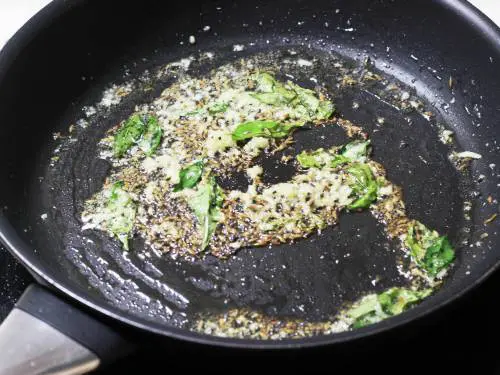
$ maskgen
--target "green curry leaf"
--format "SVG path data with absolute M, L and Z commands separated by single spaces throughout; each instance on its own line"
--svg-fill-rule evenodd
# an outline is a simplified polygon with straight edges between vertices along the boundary
M 367 141 L 354 141 L 347 144 L 343 147 L 340 153 L 345 157 L 353 161 L 361 162 L 365 162 L 366 159 L 369 153 L 369 149 L 370 141 L 366 140 Z
M 315 117 L 317 111 L 318 111 L 320 104 L 320 100 L 316 97 L 316 93 L 312 90 L 303 88 L 293 83 L 289 83 L 289 85 L 296 94 L 297 96 L 297 103 L 301 105 L 306 108 L 309 113 L 310 117 Z
M 397 315 L 403 312 L 410 307 L 424 298 L 431 294 L 431 289 L 427 289 L 419 291 L 414 291 L 409 289 L 401 288 L 392 288 L 378 295 L 378 300 L 380 304 L 382 309 L 386 314 L 391 315 Z
M 349 180 L 349 184 L 356 199 L 348 207 L 348 209 L 353 210 L 366 208 L 377 199 L 378 189 L 378 184 L 369 166 L 365 164 L 355 163 L 350 166 L 347 170 Z
M 350 160 L 342 155 L 332 153 L 331 151 L 327 151 L 322 148 L 311 152 L 303 151 L 297 156 L 297 160 L 303 168 L 318 168 L 320 169 L 326 167 L 334 168 L 340 165 L 350 162 Z
M 285 105 L 289 103 L 295 97 L 291 97 L 291 98 L 287 95 L 283 95 L 283 93 L 281 92 L 274 92 L 270 93 L 251 93 L 250 95 L 254 98 L 265 104 L 273 105 L 274 106 Z M 282 91 L 285 92 L 287 91 Z
M 162 131 L 157 118 L 148 114 L 134 114 L 125 121 L 117 132 L 114 137 L 113 149 L 116 157 L 121 157 L 134 145 L 138 144 L 145 153 L 149 155 L 153 154 L 161 143 Z
M 264 72 L 255 75 L 255 92 L 251 93 L 250 95 L 261 102 L 269 105 L 278 106 L 288 106 L 294 108 L 294 114 L 303 121 L 312 120 L 325 120 L 330 118 L 335 110 L 333 103 L 327 100 L 320 99 L 315 91 L 304 88 L 292 82 L 283 83 L 278 81 L 269 73 Z
M 145 125 L 140 115 L 139 114 L 135 114 L 125 121 L 114 137 L 114 144 L 113 146 L 114 152 L 117 157 L 121 157 L 135 144 L 139 141 L 141 137 L 145 130 Z
M 202 229 L 202 240 L 201 249 L 203 250 L 207 247 L 218 224 L 222 217 L 220 209 L 224 200 L 223 192 L 216 182 L 214 177 L 212 175 L 206 183 L 200 184 L 197 188 L 195 195 L 190 199 L 188 203 L 197 218 L 198 222 Z
M 187 188 L 192 188 L 198 183 L 202 176 L 204 165 L 202 161 L 197 161 L 182 169 L 179 173 L 179 183 L 174 186 L 174 192 L 177 192 Z
M 147 125 L 146 130 L 139 143 L 140 148 L 149 156 L 153 155 L 156 151 L 161 143 L 161 141 L 163 134 L 163 130 L 159 123 L 158 118 L 151 116 L 146 116 Z
M 318 108 L 316 111 L 316 119 L 319 120 L 325 120 L 330 119 L 334 112 L 335 112 L 335 108 L 334 104 L 330 101 L 326 100 L 322 100 L 324 101 L 320 101 Z
M 411 254 L 418 266 L 425 270 L 431 277 L 435 276 L 453 262 L 455 255 L 452 247 L 446 236 L 441 236 L 435 231 L 429 229 L 423 224 L 415 220 L 410 223 L 405 241 L 406 246 L 410 249 Z
M 297 160 L 303 168 L 322 168 L 326 166 L 329 162 L 331 158 L 331 154 L 324 150 L 321 148 L 311 152 L 305 151 L 301 152 L 297 157 Z
M 303 126 L 303 124 L 284 124 L 274 121 L 256 120 L 243 123 L 237 126 L 237 128 L 233 131 L 232 136 L 233 140 L 240 141 L 255 137 L 274 138 L 282 138 L 288 136 L 293 129 Z
M 132 230 L 136 215 L 136 205 L 129 193 L 123 189 L 124 185 L 122 181 L 118 181 L 112 185 L 108 202 L 105 209 L 106 224 L 107 230 L 121 241 L 125 250 L 129 250 L 129 237 Z
M 393 287 L 379 294 L 371 294 L 363 298 L 350 309 L 347 311 L 346 315 L 353 320 L 352 325 L 353 328 L 358 328 L 379 322 L 390 317 L 400 314 L 412 306 L 431 294 L 432 290 L 428 289 L 417 291 L 405 288 Z
M 365 162 L 369 152 L 369 148 L 370 140 L 366 141 L 353 141 L 340 148 L 333 148 L 329 150 L 324 150 L 323 148 L 313 151 L 303 151 L 297 156 L 297 160 L 303 168 L 322 168 L 327 167 L 334 168 L 344 164 L 355 162 Z
M 229 107 L 229 104 L 225 103 L 216 103 L 208 107 L 208 112 L 212 115 L 219 113 L 223 113 L 226 112 Z
M 259 92 L 265 93 L 269 93 L 273 92 L 276 85 L 279 84 L 272 75 L 266 72 L 262 72 L 258 74 L 257 74 L 255 78 L 256 87 L 256 91 Z

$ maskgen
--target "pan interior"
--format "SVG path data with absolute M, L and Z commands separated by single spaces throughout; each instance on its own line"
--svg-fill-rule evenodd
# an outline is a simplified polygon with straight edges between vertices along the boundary
M 268 315 L 316 320 L 326 319 L 337 312 L 346 302 L 352 302 L 370 292 L 379 292 L 393 286 L 407 285 L 410 281 L 397 269 L 408 260 L 396 244 L 387 239 L 382 226 L 368 213 L 342 214 L 339 225 L 295 243 L 267 248 L 245 248 L 227 261 L 210 256 L 190 261 L 168 256 L 158 257 L 139 240 L 134 241 L 130 252 L 124 253 L 119 244 L 102 233 L 82 233 L 80 215 L 84 202 L 101 188 L 110 166 L 106 161 L 98 158 L 97 144 L 107 130 L 127 117 L 135 105 L 146 102 L 172 83 L 170 79 L 147 82 L 155 87 L 150 94 L 133 93 L 115 108 L 88 117 L 84 130 L 81 121 L 76 121 L 77 142 L 63 142 L 39 186 L 43 190 L 39 214 L 50 213 L 50 219 L 33 228 L 34 232 L 50 230 L 51 235 L 43 248 L 58 246 L 91 285 L 123 308 L 177 324 L 184 324 L 197 313 L 243 307 L 263 312 Z M 375 88 L 336 87 L 346 73 L 337 66 L 352 66 L 360 63 L 340 59 L 336 55 L 290 43 L 288 47 L 264 46 L 257 52 L 271 62 L 277 61 L 283 75 L 291 75 L 304 86 L 311 86 L 313 77 L 328 87 L 341 114 L 367 130 L 372 136 L 374 159 L 384 164 L 392 181 L 403 186 L 410 215 L 449 235 L 454 242 L 461 241 L 465 224 L 462 212 L 466 191 L 463 179 L 447 157 L 450 148 L 440 142 L 436 129 L 418 112 L 406 113 L 377 97 Z M 344 145 L 348 139 L 340 127 L 322 127 L 296 133 L 292 154 L 308 149 Z M 211 68 L 255 52 L 240 53 L 237 57 L 224 50 L 215 50 L 213 60 L 193 62 L 187 72 L 195 76 L 204 76 Z M 264 168 L 264 181 L 287 181 L 295 171 L 281 162 L 279 154 L 260 161 Z M 292 58 L 319 62 L 311 69 L 287 63 Z M 223 181 L 223 185 L 247 188 L 234 181 Z M 384 118 L 382 126 L 376 118 Z
M 456 123 L 449 124 L 450 115 L 430 101 L 434 88 L 422 82 L 421 91 L 427 96 L 425 102 L 438 116 L 431 122 L 417 113 L 402 113 L 370 91 L 356 87 L 334 88 L 339 74 L 334 67 L 336 63 L 359 66 L 372 54 L 354 43 L 348 48 L 331 40 L 311 40 L 308 34 L 295 33 L 246 35 L 242 32 L 223 42 L 201 44 L 187 53 L 184 45 L 151 48 L 139 59 L 135 58 L 124 67 L 122 61 L 109 67 L 110 74 L 102 76 L 61 115 L 44 128 L 45 137 L 31 141 L 36 151 L 36 170 L 27 171 L 22 182 L 28 188 L 17 196 L 18 207 L 5 211 L 44 260 L 53 268 L 61 270 L 70 282 L 98 300 L 104 299 L 130 316 L 164 326 L 187 326 L 197 312 L 224 311 L 232 307 L 246 307 L 282 317 L 297 317 L 313 321 L 322 320 L 332 315 L 347 301 L 352 301 L 369 292 L 378 292 L 395 285 L 407 285 L 408 280 L 398 272 L 397 265 L 408 261 L 395 244 L 387 240 L 382 227 L 369 213 L 342 215 L 337 226 L 290 245 L 244 249 L 226 262 L 210 256 L 192 262 L 153 255 L 138 241 L 134 242 L 132 251 L 125 254 L 117 243 L 98 233 L 82 236 L 79 215 L 84 200 L 100 189 L 109 169 L 108 165 L 97 157 L 96 143 L 108 129 L 126 118 L 138 103 L 147 102 L 171 84 L 173 80 L 157 80 L 147 94 L 132 93 L 109 111 L 101 111 L 86 119 L 81 108 L 94 105 L 101 100 L 103 89 L 111 84 L 144 79 L 144 71 L 154 72 L 157 67 L 192 54 L 214 52 L 214 59 L 192 64 L 190 74 L 203 76 L 212 68 L 257 53 L 270 54 L 275 59 L 290 58 L 290 50 L 298 50 L 302 59 L 319 61 L 312 72 L 282 65 L 282 74 L 291 73 L 303 85 L 311 87 L 311 74 L 329 88 L 340 114 L 368 131 L 373 144 L 373 158 L 386 166 L 389 180 L 403 187 L 408 215 L 449 236 L 457 251 L 457 262 L 450 275 L 450 284 L 463 278 L 469 266 L 480 259 L 472 258 L 468 244 L 477 240 L 484 230 L 476 226 L 491 212 L 473 208 L 471 223 L 464 219 L 463 201 L 476 201 L 479 195 L 488 196 L 491 186 L 477 184 L 477 178 L 489 163 L 473 164 L 474 172 L 468 175 L 459 174 L 447 157 L 451 149 L 439 141 L 437 123 L 443 123 L 456 131 L 459 145 L 471 146 L 469 139 L 474 129 L 458 116 Z M 342 131 L 318 130 L 296 134 L 295 151 L 344 144 L 347 138 Z M 50 160 L 60 141 L 40 142 L 56 131 L 66 135 L 71 124 L 76 125 L 77 141 L 60 148 L 57 163 Z M 265 167 L 265 178 L 278 180 L 289 179 L 290 171 L 280 165 L 277 159 L 262 160 Z M 391 75 L 405 80 L 419 74 L 393 64 Z M 247 46 L 243 52 L 234 51 L 234 44 Z M 473 151 L 488 152 L 481 143 Z M 89 123 L 84 129 L 78 121 L 83 118 Z M 375 68 L 385 68 L 375 58 Z M 382 127 L 376 118 L 385 118 Z M 222 17 L 215 10 L 215 19 Z

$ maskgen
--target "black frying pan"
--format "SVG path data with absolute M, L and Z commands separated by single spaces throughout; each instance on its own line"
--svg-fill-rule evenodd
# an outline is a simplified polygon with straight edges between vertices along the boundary
M 247 348 L 292 348 L 342 343 L 378 333 L 420 318 L 448 303 L 480 283 L 496 267 L 500 256 L 497 234 L 498 222 L 482 223 L 499 209 L 485 200 L 490 196 L 496 199 L 499 159 L 497 141 L 500 45 L 499 30 L 462 1 L 279 1 L 268 2 L 194 1 L 189 4 L 146 1 L 128 7 L 107 1 L 56 1 L 43 10 L 10 41 L 0 55 L 0 108 L 3 144 L 0 154 L 2 173 L 0 239 L 48 289 L 30 288 L 17 307 L 47 322 L 104 358 L 120 340 L 82 311 L 63 305 L 63 295 L 84 311 L 96 311 L 108 317 L 156 334 L 207 344 Z M 80 238 L 77 214 L 83 200 L 99 189 L 108 167 L 95 158 L 95 141 L 148 97 L 131 95 L 110 113 L 92 120 L 74 145 L 63 149 L 58 169 L 49 166 L 51 153 L 57 145 L 51 136 L 82 117 L 82 106 L 95 103 L 110 82 L 123 82 L 166 63 L 202 51 L 215 51 L 217 56 L 211 65 L 193 66 L 192 74 L 204 74 L 211 67 L 257 52 L 284 50 L 292 46 L 326 63 L 315 73 L 326 81 L 335 75 L 331 56 L 341 55 L 360 65 L 368 56 L 378 69 L 414 89 L 437 116 L 430 122 L 419 116 L 399 112 L 368 92 L 354 89 L 343 91 L 334 98 L 342 116 L 362 125 L 371 133 L 375 158 L 387 167 L 390 179 L 403 187 L 409 215 L 448 235 L 457 249 L 457 260 L 444 286 L 438 293 L 404 314 L 365 328 L 328 336 L 278 341 L 239 340 L 200 335 L 187 329 L 191 316 L 201 311 L 243 306 L 281 316 L 320 321 L 347 300 L 354 300 L 366 293 L 406 283 L 395 270 L 396 258 L 380 227 L 368 213 L 343 216 L 339 225 L 314 238 L 271 249 L 244 249 L 228 262 L 208 257 L 195 263 L 139 257 L 139 247 L 124 258 L 118 244 L 97 235 L 91 245 Z M 473 163 L 469 175 L 460 175 L 446 157 L 448 150 L 437 138 L 437 123 L 444 123 L 454 131 L 460 149 L 478 152 L 484 157 Z M 299 133 L 296 147 L 308 148 L 345 143 L 343 133 Z M 79 362 L 85 371 L 97 363 L 93 354 L 80 352 Z M 464 221 L 463 200 L 473 201 L 471 224 Z M 278 167 L 279 173 L 269 173 L 270 180 L 286 179 L 290 172 Z M 375 132 L 374 118 L 385 117 L 384 131 Z M 156 95 L 169 82 L 160 82 L 149 95 Z M 233 52 L 234 43 L 249 46 L 244 52 Z M 187 36 L 195 34 L 198 42 L 190 46 Z M 360 110 L 352 110 L 353 99 L 361 103 Z M 371 281 L 382 274 L 380 281 L 374 287 Z M 275 170 L 272 159 L 267 161 L 270 170 Z M 202 30 L 205 25 L 212 26 L 209 32 Z M 167 308 L 174 313 L 165 318 Z M 449 76 L 454 81 L 450 91 Z

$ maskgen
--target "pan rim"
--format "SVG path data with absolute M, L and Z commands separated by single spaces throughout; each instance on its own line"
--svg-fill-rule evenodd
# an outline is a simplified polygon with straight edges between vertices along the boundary
M 407 312 L 374 325 L 354 330 L 328 335 L 297 339 L 271 340 L 261 340 L 226 338 L 202 334 L 184 328 L 170 327 L 132 315 L 125 315 L 123 311 L 109 303 L 100 303 L 76 287 L 59 278 L 52 278 L 44 267 L 38 263 L 34 255 L 33 248 L 19 237 L 16 231 L 3 214 L 0 213 L 0 240 L 11 253 L 29 270 L 54 289 L 76 302 L 112 319 L 145 332 L 149 332 L 162 336 L 199 344 L 232 348 L 249 349 L 290 349 L 307 348 L 351 342 L 363 338 L 367 338 L 383 332 L 392 330 L 424 318 L 453 303 L 479 286 L 500 267 L 499 260 L 475 280 L 464 288 L 455 292 L 441 301 L 433 302 L 434 296 Z M 63 0 L 54 0 L 35 15 L 8 41 L 0 53 L 0 72 L 8 70 L 1 68 L 10 65 L 25 46 L 37 32 L 72 8 L 87 2 L 89 0 L 77 0 L 70 2 Z M 448 10 L 468 21 L 500 54 L 500 28 L 469 2 L 465 0 L 437 0 Z

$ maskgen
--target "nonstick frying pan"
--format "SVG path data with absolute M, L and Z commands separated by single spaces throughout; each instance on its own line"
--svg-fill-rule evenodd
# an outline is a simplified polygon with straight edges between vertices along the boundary
M 1 370 L 29 372 L 25 367 L 35 358 L 34 372 L 68 369 L 69 373 L 82 373 L 130 349 L 116 332 L 94 317 L 93 313 L 156 334 L 204 344 L 245 348 L 297 348 L 345 343 L 385 331 L 424 316 L 461 296 L 494 271 L 500 258 L 497 221 L 483 223 L 497 212 L 498 154 L 500 30 L 464 1 L 299 1 L 194 1 L 187 3 L 146 0 L 132 6 L 105 1 L 58 1 L 48 5 L 12 38 L 0 55 L 0 117 L 2 124 L 0 207 L 0 240 L 33 274 L 42 286 L 30 286 L 0 330 L 0 342 L 11 350 L 2 353 Z M 436 115 L 435 121 L 401 113 L 368 92 L 349 90 L 334 98 L 341 114 L 370 131 L 374 147 L 374 157 L 387 167 L 390 179 L 403 187 L 409 214 L 426 222 L 431 227 L 449 234 L 457 250 L 457 260 L 443 288 L 427 300 L 399 316 L 365 328 L 332 335 L 274 341 L 220 338 L 198 334 L 185 328 L 194 313 L 207 309 L 244 306 L 279 315 L 319 320 L 348 300 L 406 282 L 395 270 L 396 258 L 380 227 L 367 213 L 343 217 L 338 226 L 310 239 L 271 249 L 244 249 L 227 262 L 209 258 L 191 263 L 167 258 L 142 258 L 139 251 L 124 254 L 116 243 L 97 236 L 92 243 L 81 239 L 76 211 L 83 200 L 99 188 L 108 168 L 95 157 L 95 143 L 105 130 L 123 119 L 144 96 L 131 96 L 113 110 L 92 119 L 72 146 L 61 151 L 64 162 L 54 169 L 49 158 L 57 145 L 52 136 L 82 118 L 82 107 L 98 102 L 106 86 L 139 77 L 143 72 L 201 51 L 216 51 L 214 66 L 262 51 L 278 51 L 293 47 L 326 63 L 315 73 L 327 82 L 335 68 L 327 62 L 337 54 L 360 64 L 368 57 L 379 70 L 414 89 Z M 447 158 L 448 149 L 437 139 L 439 122 L 454 130 L 459 149 L 481 153 L 482 158 L 473 162 L 469 174 L 459 174 Z M 301 134 L 296 144 L 314 149 L 321 138 L 330 144 L 342 144 L 345 140 L 340 132 Z M 270 179 L 286 179 L 288 170 L 274 167 L 270 159 Z M 471 221 L 464 220 L 464 203 L 472 201 Z M 192 74 L 204 74 L 210 66 L 193 66 Z M 376 130 L 376 117 L 385 117 L 384 130 Z M 15 335 L 21 325 L 31 334 Z M 246 45 L 245 51 L 234 51 L 233 45 Z M 371 280 L 378 275 L 383 276 L 374 287 Z M 196 44 L 189 43 L 189 35 L 196 35 Z M 351 105 L 354 100 L 361 104 L 356 111 Z

